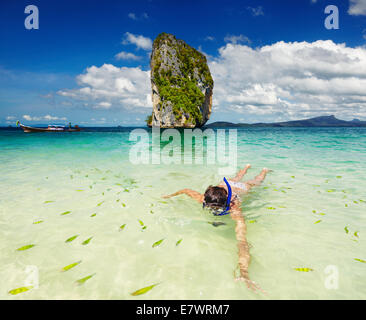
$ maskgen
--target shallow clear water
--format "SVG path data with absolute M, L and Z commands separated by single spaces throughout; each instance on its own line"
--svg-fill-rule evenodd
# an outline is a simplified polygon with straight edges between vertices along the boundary
M 273 169 L 262 185 L 243 198 L 243 212 L 246 218 L 252 259 L 249 274 L 268 294 L 264 295 L 250 292 L 243 283 L 234 282 L 233 272 L 237 264 L 237 251 L 233 221 L 227 216 L 218 218 L 201 209 L 200 205 L 184 196 L 163 200 L 160 196 L 184 188 L 190 188 L 203 192 L 208 185 L 218 183 L 221 178 L 215 165 L 132 165 L 129 160 L 129 132 L 86 132 L 71 134 L 25 134 L 21 132 L 0 131 L 0 299 L 290 299 L 366 299 L 366 263 L 354 259 L 366 259 L 366 128 L 267 128 L 262 129 L 242 129 L 238 131 L 238 167 L 252 163 L 246 178 L 253 178 L 264 166 Z M 9 290 L 25 286 L 33 275 L 38 273 L 39 287 L 14 296 L 9 294 Z M 136 297 L 129 295 L 136 290 L 156 283 L 160 283 L 147 293 Z M 334 275 L 338 271 L 338 289 L 326 285 L 329 281 L 327 271 Z M 78 261 L 82 263 L 63 273 L 61 268 Z M 95 274 L 82 285 L 77 285 L 74 281 Z M 22 251 L 15 250 L 28 244 L 36 244 L 32 248 Z M 220 221 L 227 224 L 215 227 L 207 222 Z M 297 271 L 293 268 L 312 268 L 310 272 Z M 163 238 L 161 245 L 153 248 L 152 244 Z M 71 242 L 64 241 L 75 235 L 79 236 Z M 81 243 L 92 236 L 88 244 Z M 119 227 L 124 224 L 125 228 L 120 232 Z M 138 220 L 144 222 L 145 230 Z

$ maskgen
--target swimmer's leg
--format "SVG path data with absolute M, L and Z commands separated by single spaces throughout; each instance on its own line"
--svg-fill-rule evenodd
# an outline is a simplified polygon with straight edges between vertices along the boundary
M 249 164 L 247 164 L 244 168 L 239 171 L 235 177 L 236 178 L 231 179 L 232 181 L 239 182 L 243 177 L 246 174 L 247 170 L 252 166 Z
M 258 186 L 262 183 L 265 178 L 267 174 L 270 170 L 266 168 L 263 168 L 263 169 L 259 175 L 258 175 L 253 179 L 245 182 L 249 187 Z

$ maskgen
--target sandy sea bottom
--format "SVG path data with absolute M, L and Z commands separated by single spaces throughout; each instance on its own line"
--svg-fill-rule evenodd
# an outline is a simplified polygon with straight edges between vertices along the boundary
M 221 178 L 215 165 L 133 165 L 129 160 L 129 132 L 86 132 L 71 134 L 28 134 L 6 131 L 0 132 L 0 299 L 317 299 L 366 299 L 366 129 L 311 129 L 269 128 L 265 129 L 243 129 L 238 131 L 238 167 L 252 163 L 246 178 L 252 178 L 264 167 L 272 168 L 264 183 L 243 198 L 243 212 L 246 217 L 251 254 L 250 276 L 266 291 L 267 295 L 253 293 L 242 283 L 233 282 L 238 259 L 233 220 L 229 216 L 215 217 L 189 198 L 182 196 L 167 200 L 160 196 L 184 188 L 190 188 L 203 192 L 208 185 L 218 183 Z M 144 294 L 134 297 L 130 293 L 152 284 L 159 284 Z M 34 284 L 32 289 L 12 296 L 8 291 Z M 76 262 L 81 262 L 65 272 L 61 269 Z M 210 222 L 214 221 L 226 223 L 215 228 Z M 32 244 L 31 248 L 19 251 L 16 249 Z M 162 239 L 160 245 L 152 247 L 154 243 Z M 78 284 L 78 279 L 85 279 L 84 283 Z M 75 236 L 74 241 L 65 241 Z

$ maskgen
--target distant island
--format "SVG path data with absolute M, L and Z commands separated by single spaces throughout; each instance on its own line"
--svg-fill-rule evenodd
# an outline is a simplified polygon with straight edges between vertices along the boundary
M 351 121 L 347 121 L 338 119 L 333 115 L 328 116 L 322 116 L 301 120 L 288 121 L 284 122 L 264 123 L 255 123 L 251 124 L 243 123 L 238 123 L 226 122 L 220 121 L 205 125 L 206 128 L 232 127 L 366 127 L 366 121 L 361 121 L 358 119 L 354 119 Z

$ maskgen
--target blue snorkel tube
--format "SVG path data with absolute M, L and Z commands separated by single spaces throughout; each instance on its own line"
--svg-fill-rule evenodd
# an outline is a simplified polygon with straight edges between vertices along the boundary
M 232 194 L 232 190 L 230 185 L 225 177 L 224 176 L 224 181 L 227 186 L 228 191 L 228 195 L 226 203 L 226 207 L 225 210 L 220 213 L 214 213 L 214 215 L 219 216 L 221 216 L 229 214 L 231 200 Z

